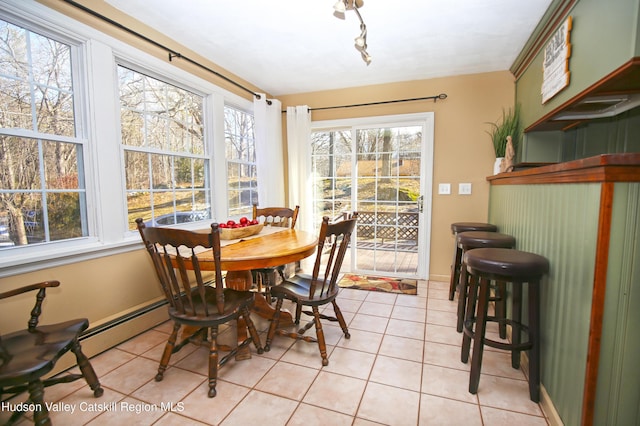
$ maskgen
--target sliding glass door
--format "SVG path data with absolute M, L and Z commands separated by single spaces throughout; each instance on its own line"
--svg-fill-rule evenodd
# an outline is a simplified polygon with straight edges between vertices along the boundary
M 343 269 L 349 268 L 352 272 L 425 279 L 428 275 L 428 248 L 429 236 L 433 138 L 433 113 L 416 115 L 369 118 L 365 120 L 314 123 L 312 137 L 312 163 L 314 179 L 313 203 L 315 208 L 314 223 L 319 223 L 323 215 L 335 219 L 350 211 L 358 211 L 359 217 L 355 236 L 348 259 Z

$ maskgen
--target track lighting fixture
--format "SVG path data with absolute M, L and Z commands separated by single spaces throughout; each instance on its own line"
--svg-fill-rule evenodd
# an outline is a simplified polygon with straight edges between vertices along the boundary
M 368 66 L 371 62 L 372 58 L 367 51 L 367 31 L 366 26 L 359 11 L 359 9 L 363 6 L 364 2 L 363 0 L 338 0 L 334 5 L 334 16 L 344 20 L 345 16 L 345 12 L 348 10 L 353 10 L 357 16 L 360 22 L 360 26 L 361 34 L 354 39 L 355 43 L 355 47 L 361 54 L 362 58 Z

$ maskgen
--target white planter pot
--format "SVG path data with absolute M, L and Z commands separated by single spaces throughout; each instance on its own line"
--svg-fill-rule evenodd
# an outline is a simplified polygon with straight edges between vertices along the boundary
M 494 175 L 500 173 L 500 169 L 501 163 L 504 158 L 505 157 L 497 157 L 494 164 Z

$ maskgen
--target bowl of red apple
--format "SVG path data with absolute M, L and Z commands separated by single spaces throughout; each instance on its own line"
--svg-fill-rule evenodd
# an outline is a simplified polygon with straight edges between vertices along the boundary
M 220 238 L 223 240 L 229 240 L 245 238 L 259 233 L 263 229 L 264 225 L 257 220 L 251 220 L 246 217 L 241 217 L 237 222 L 233 220 L 229 220 L 225 223 L 219 223 Z

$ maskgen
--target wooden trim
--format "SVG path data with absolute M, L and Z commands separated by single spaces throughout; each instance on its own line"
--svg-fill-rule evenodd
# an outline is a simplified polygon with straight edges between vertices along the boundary
M 640 182 L 640 153 L 629 153 L 627 154 L 605 154 L 573 161 L 508 173 L 503 173 L 487 177 L 491 185 L 512 185 L 535 184 L 564 183 L 622 182 Z
M 582 409 L 582 425 L 589 426 L 593 424 L 595 407 L 601 345 L 607 278 L 608 261 L 614 193 L 614 182 L 604 182 L 601 188 L 600 208 L 597 238 L 593 289 L 588 346 Z
M 521 77 L 534 59 L 539 53 L 550 37 L 567 17 L 570 11 L 579 0 L 564 0 L 551 15 L 542 28 L 531 42 L 524 46 L 528 49 L 524 56 L 516 60 L 511 70 L 517 80 Z

